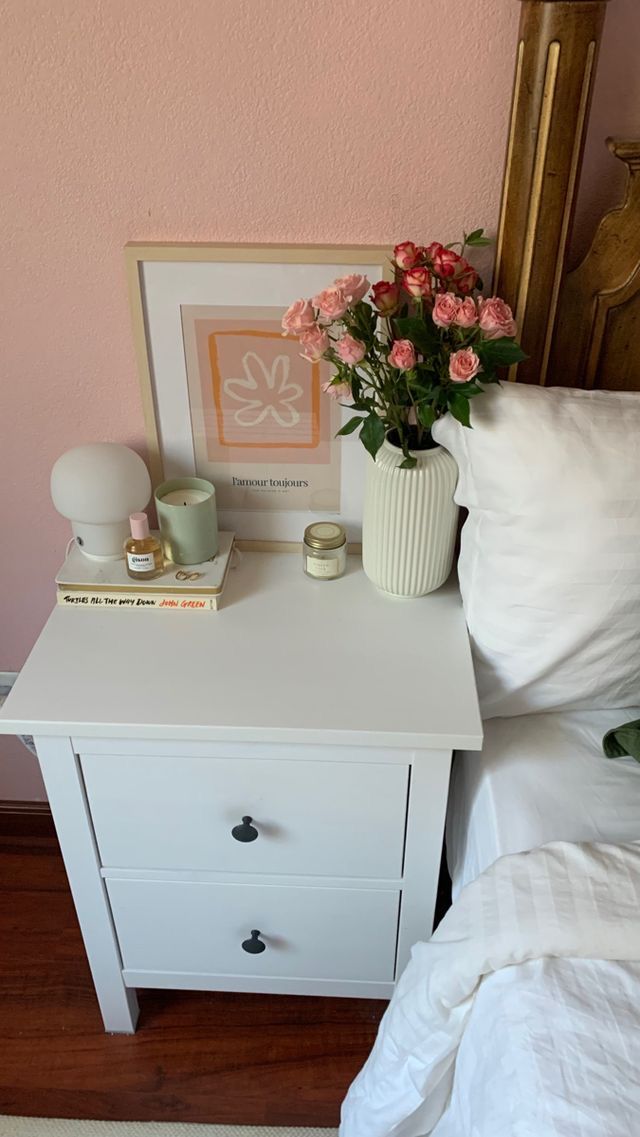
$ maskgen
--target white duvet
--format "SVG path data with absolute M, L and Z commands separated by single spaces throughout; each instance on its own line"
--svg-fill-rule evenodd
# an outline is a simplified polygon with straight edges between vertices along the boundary
M 557 843 L 503 858 L 465 888 L 429 942 L 417 945 L 384 1017 L 371 1055 L 352 1086 L 343 1105 L 341 1137 L 550 1137 L 633 1137 L 640 1132 L 640 936 L 640 844 L 615 845 Z

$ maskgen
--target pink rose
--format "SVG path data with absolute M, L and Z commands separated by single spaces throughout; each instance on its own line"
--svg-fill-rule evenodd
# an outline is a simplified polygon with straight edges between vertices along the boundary
M 433 264 L 435 273 L 441 277 L 448 279 L 454 277 L 458 271 L 462 258 L 451 249 L 441 247 L 433 257 Z
M 487 339 L 495 339 L 505 337 L 515 337 L 517 333 L 517 327 L 510 307 L 500 297 L 493 297 L 485 300 L 479 299 L 479 325 Z
M 479 359 L 475 352 L 469 348 L 465 348 L 454 353 L 450 356 L 449 365 L 449 376 L 452 382 L 461 383 L 467 382 L 471 380 L 482 370 Z
M 424 267 L 417 267 L 405 273 L 402 282 L 402 286 L 411 296 L 416 297 L 428 298 L 432 295 L 431 278 L 429 270 Z
M 455 322 L 458 310 L 458 302 L 454 295 L 450 293 L 440 293 L 436 296 L 432 316 L 434 322 L 438 327 L 447 328 Z
M 370 287 L 370 283 L 366 276 L 358 274 L 350 274 L 344 277 L 338 278 L 334 281 L 334 285 L 344 294 L 347 300 L 350 305 L 354 304 L 361 300 L 366 294 Z
M 332 322 L 341 318 L 347 310 L 349 303 L 347 298 L 341 288 L 332 285 L 321 292 L 313 298 L 312 302 L 314 307 L 319 310 L 320 317 L 327 322 Z
M 374 304 L 380 313 L 386 316 L 390 315 L 396 312 L 400 303 L 400 288 L 397 284 L 384 281 L 380 281 L 372 286 L 372 295 Z
M 336 353 L 343 362 L 350 365 L 355 365 L 363 359 L 366 353 L 365 345 L 360 341 L 356 339 L 349 334 L 345 334 L 335 345 L 335 349 Z
M 329 338 L 328 333 L 317 325 L 312 328 L 302 333 L 300 337 L 300 346 L 304 349 L 301 353 L 302 357 L 311 362 L 315 362 L 322 358 L 329 346 Z
M 478 321 L 478 316 L 475 302 L 472 297 L 466 297 L 465 299 L 456 301 L 456 314 L 453 322 L 458 326 L 464 328 L 469 328 L 474 326 Z
M 331 381 L 328 381 L 321 385 L 323 392 L 329 395 L 332 399 L 343 402 L 353 402 L 353 397 L 351 387 L 349 383 L 345 381 L 336 384 Z
M 297 299 L 286 311 L 282 319 L 282 326 L 284 330 L 284 334 L 290 334 L 299 335 L 303 332 L 315 327 L 315 320 L 312 306 L 309 300 Z
M 412 369 L 416 363 L 416 356 L 413 344 L 408 340 L 395 340 L 388 357 L 388 362 L 394 367 L 400 370 L 404 371 Z
M 419 248 L 411 241 L 404 241 L 394 247 L 394 260 L 397 266 L 403 270 L 409 270 L 414 266 L 419 258 Z

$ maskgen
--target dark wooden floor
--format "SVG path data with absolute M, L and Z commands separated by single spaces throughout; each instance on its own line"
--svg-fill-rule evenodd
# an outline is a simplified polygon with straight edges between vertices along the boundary
M 174 1120 L 215 1123 L 332 1126 L 338 1123 L 340 1101 L 371 1047 L 385 1003 L 373 1001 L 179 992 L 140 992 L 141 1016 L 136 1036 L 104 1035 L 60 854 L 54 839 L 0 839 L 0 1113 L 116 1120 Z

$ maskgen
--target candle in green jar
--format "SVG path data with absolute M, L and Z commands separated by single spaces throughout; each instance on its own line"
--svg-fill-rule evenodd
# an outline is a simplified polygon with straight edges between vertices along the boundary
M 167 480 L 155 490 L 155 497 L 158 519 L 166 557 L 174 563 L 186 565 L 195 565 L 211 559 L 218 552 L 218 534 L 215 487 L 209 482 L 196 476 Z

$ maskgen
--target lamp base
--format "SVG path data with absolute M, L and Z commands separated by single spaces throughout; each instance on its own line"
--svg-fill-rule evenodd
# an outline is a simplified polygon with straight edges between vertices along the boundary
M 77 522 L 72 522 L 72 531 L 78 546 L 83 554 L 91 560 L 102 561 L 112 561 L 124 559 L 124 544 L 130 534 L 128 519 L 121 522 L 106 524 L 93 524 Z

